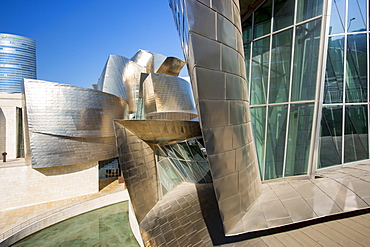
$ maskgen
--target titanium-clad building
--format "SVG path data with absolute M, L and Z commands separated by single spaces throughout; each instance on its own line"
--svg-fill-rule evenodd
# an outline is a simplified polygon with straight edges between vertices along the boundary
M 25 37 L 17 35 L 2 33 L 0 33 L 0 92 L 21 92 L 23 80 L 25 78 L 32 79 L 36 79 L 36 44 L 35 40 Z
M 233 75 L 240 73 L 241 77 L 245 78 L 247 98 L 249 102 L 254 137 L 262 180 L 299 175 L 313 175 L 317 169 L 335 165 L 345 164 L 369 158 L 368 114 L 369 96 L 369 0 L 344 0 L 340 1 L 320 0 L 315 1 L 271 0 L 240 1 L 240 12 L 238 12 L 239 1 L 188 1 L 170 1 L 174 14 L 181 39 L 185 56 L 190 67 L 194 90 L 201 97 L 208 86 L 215 83 L 215 70 L 224 70 Z M 231 63 L 223 63 L 225 56 L 230 57 Z M 226 85 L 234 83 L 229 76 L 226 80 Z M 239 54 L 231 55 L 232 48 L 238 50 Z M 207 65 L 213 71 L 204 71 Z M 202 108 L 202 98 L 199 99 L 199 107 Z M 202 22 L 198 20 L 197 16 L 203 16 Z M 241 26 L 241 32 L 235 31 Z M 217 64 L 217 57 L 222 59 Z

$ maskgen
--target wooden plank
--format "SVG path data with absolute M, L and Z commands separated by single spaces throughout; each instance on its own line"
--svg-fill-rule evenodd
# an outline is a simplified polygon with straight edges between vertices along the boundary
M 319 225 L 315 225 L 315 229 L 331 239 L 337 243 L 342 246 L 349 246 L 353 247 L 357 246 L 361 246 L 361 245 L 345 236 L 343 234 L 324 224 L 317 224 Z
M 274 235 L 284 246 L 303 246 L 288 234 L 284 232 L 283 233 L 279 233 Z
M 290 236 L 296 240 L 297 242 L 303 246 L 311 247 L 314 246 L 320 246 L 317 242 L 312 239 L 305 234 L 304 233 L 303 231 L 299 230 L 295 230 L 287 232 Z
M 274 235 L 267 235 L 269 236 L 265 236 L 260 238 L 267 246 L 272 247 L 284 247 L 284 246 L 277 238 L 276 239 Z
M 315 226 L 310 226 L 312 227 L 307 227 L 303 229 L 302 229 L 306 235 L 313 239 L 319 244 L 323 246 L 342 246 L 340 245 L 316 229 Z

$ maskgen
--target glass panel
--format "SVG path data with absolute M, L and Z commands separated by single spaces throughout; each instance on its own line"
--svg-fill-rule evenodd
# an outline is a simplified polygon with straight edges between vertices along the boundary
M 172 157 L 170 160 L 171 162 L 182 175 L 185 179 L 185 180 L 189 182 L 189 181 L 193 181 L 193 175 L 191 171 L 184 160 L 184 163 L 183 163 L 176 159 L 172 159 Z
M 282 29 L 293 24 L 294 14 L 294 6 L 295 8 L 294 0 L 275 0 L 274 7 L 274 31 Z
M 252 32 L 252 16 L 251 16 L 245 20 L 242 25 L 242 28 L 243 42 L 244 43 L 251 41 L 252 41 L 253 37 Z
M 198 142 L 197 144 L 196 140 L 189 140 L 188 143 L 190 150 L 192 154 L 192 155 L 196 161 L 205 161 L 205 160 L 199 146 L 198 147 Z
M 257 38 L 267 34 L 270 33 L 271 29 L 272 0 L 268 0 L 259 8 L 255 11 L 254 16 L 254 38 Z
M 298 23 L 305 20 L 318 16 L 322 14 L 323 2 L 322 0 L 300 0 L 296 3 L 298 4 L 297 11 L 297 23 Z
M 183 181 L 180 175 L 176 169 L 172 166 L 168 159 L 165 159 L 160 162 L 158 162 L 159 166 L 160 178 L 161 182 L 168 191 L 172 190 L 175 186 L 179 184 Z
M 342 148 L 342 138 L 343 106 L 323 106 L 321 125 L 319 156 L 319 164 L 318 168 L 322 168 L 338 164 L 341 164 Z
M 283 167 L 284 153 L 285 139 L 286 133 L 287 111 L 287 105 L 279 105 L 275 106 L 270 106 L 268 111 L 267 130 L 266 155 L 265 180 L 275 178 L 282 177 Z
M 348 27 L 347 32 L 351 32 L 366 31 L 366 8 L 366 0 L 357 0 L 355 1 L 349 1 L 348 8 L 348 23 L 347 21 Z
M 167 158 L 167 156 L 162 150 L 160 146 L 155 146 L 156 156 L 157 160 L 156 158 L 157 162 L 158 162 L 166 158 Z
M 369 158 L 368 153 L 368 130 L 367 105 L 353 105 L 351 106 L 346 106 L 345 117 L 345 124 L 344 147 L 344 162 L 350 162 Z
M 176 154 L 175 154 L 170 145 L 166 145 L 168 146 L 163 146 L 161 147 L 164 152 L 165 152 L 168 157 L 170 157 L 177 158 Z
M 321 25 L 321 20 L 316 20 L 311 22 L 298 26 L 296 30 L 296 34 L 295 47 L 293 76 L 292 91 L 292 101 L 311 100 L 315 98 L 316 83 L 317 71 L 317 67 L 319 52 L 320 35 Z
M 250 109 L 252 125 L 253 127 L 253 131 L 256 149 L 259 163 L 260 171 L 261 174 L 263 174 L 264 168 L 263 170 L 264 164 L 264 157 L 265 137 L 266 115 L 266 107 L 255 107 Z
M 246 80 L 248 92 L 249 95 L 249 86 L 250 82 L 249 84 L 250 68 L 250 59 L 251 47 L 251 43 L 247 43 L 249 44 L 244 44 L 244 54 L 245 58 L 246 74 Z
M 287 156 L 286 161 L 285 176 L 299 175 L 307 173 L 307 169 L 308 165 L 311 142 L 312 122 L 313 120 L 314 104 L 292 104 L 290 110 L 290 117 L 288 133 Z
M 187 142 L 183 142 L 179 143 L 175 146 L 178 146 L 182 153 L 185 160 L 191 160 L 195 159 L 193 158 L 189 149 L 186 143 Z
M 360 34 L 356 35 L 348 35 L 347 49 L 346 78 L 346 102 L 367 102 L 367 60 L 368 56 L 367 51 L 367 38 L 366 34 Z
M 192 161 L 187 161 L 188 165 L 192 168 L 192 170 L 195 180 L 194 182 L 199 183 L 203 183 L 205 182 L 204 177 L 206 176 L 206 172 L 205 172 L 202 170 L 200 168 L 197 164 L 196 162 Z
M 343 102 L 343 89 L 344 67 L 344 36 L 339 36 L 337 37 L 330 37 L 328 44 L 328 54 L 326 66 L 326 73 L 324 95 L 324 103 L 339 103 Z
M 270 85 L 269 90 L 269 103 L 286 102 L 288 101 L 289 89 L 290 75 L 291 55 L 292 33 L 292 28 L 283 32 L 273 35 L 271 57 Z
M 270 41 L 270 37 L 268 37 L 257 41 L 253 43 L 252 67 L 251 78 L 251 105 L 260 104 L 265 104 L 266 100 L 268 76 L 268 70 Z
M 333 0 L 332 3 L 332 7 L 330 21 L 330 25 L 329 34 L 333 34 L 344 33 L 345 13 L 345 0 Z

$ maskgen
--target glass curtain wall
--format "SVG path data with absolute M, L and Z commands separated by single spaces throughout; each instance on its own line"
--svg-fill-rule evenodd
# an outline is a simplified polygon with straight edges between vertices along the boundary
M 311 142 L 315 98 L 318 82 L 318 66 L 323 0 L 267 0 L 243 22 L 243 37 L 248 88 L 249 88 L 252 123 L 261 174 L 263 180 L 295 175 L 307 174 Z
M 169 192 L 182 182 L 197 183 L 210 183 L 212 180 L 208 164 L 206 160 L 207 155 L 203 143 L 203 139 L 192 139 L 181 142 L 165 145 L 155 145 L 156 158 L 161 190 L 163 195 Z
M 369 10 L 369 0 L 331 0 L 330 26 L 329 31 L 324 92 L 324 102 L 322 112 L 318 168 L 321 168 L 370 158 L 368 148 L 369 143 L 368 136 L 369 92 Z

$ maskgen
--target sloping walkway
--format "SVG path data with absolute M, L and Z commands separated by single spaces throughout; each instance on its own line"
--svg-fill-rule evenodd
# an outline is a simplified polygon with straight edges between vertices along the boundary
M 88 211 L 122 201 L 128 200 L 129 199 L 127 190 L 124 188 L 124 184 L 119 184 L 117 179 L 109 184 L 97 193 L 62 200 L 39 204 L 31 206 L 14 209 L 12 210 L 0 211 L 0 246 L 4 245 L 3 241 L 15 234 L 37 223 L 41 228 L 43 224 L 47 227 L 47 226 L 55 223 L 57 222 L 51 222 L 49 218 L 53 217 L 55 220 L 57 215 L 63 220 Z M 42 225 L 38 224 L 43 221 L 45 221 Z

